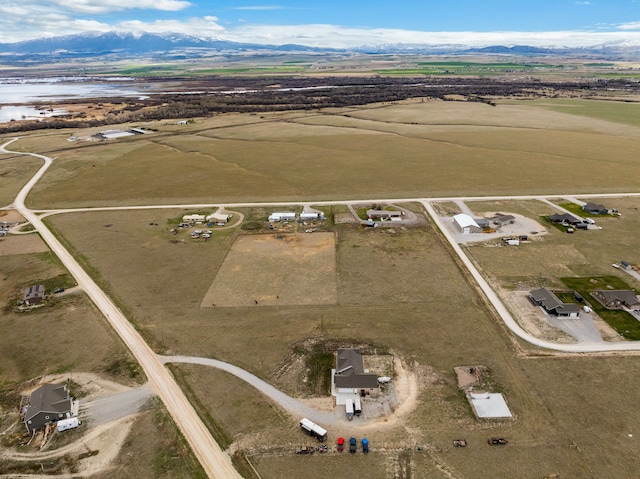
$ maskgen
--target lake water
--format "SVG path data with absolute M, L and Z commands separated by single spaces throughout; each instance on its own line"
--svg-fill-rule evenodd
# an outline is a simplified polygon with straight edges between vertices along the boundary
M 116 77 L 108 79 L 94 77 L 59 77 L 38 79 L 0 78 L 0 104 L 27 104 L 36 102 L 57 101 L 69 99 L 122 96 L 131 96 L 138 97 L 145 96 L 145 90 L 150 91 L 150 85 L 145 83 L 138 83 L 134 78 L 124 77 Z
M 106 78 L 78 77 L 29 78 L 0 78 L 0 124 L 13 120 L 34 119 L 65 114 L 64 110 L 57 109 L 52 111 L 38 110 L 30 106 L 10 106 L 8 105 L 22 104 L 45 103 L 49 101 L 63 101 L 67 99 L 77 99 L 121 96 L 143 98 L 151 91 L 151 85 L 144 83 L 140 83 L 129 77 Z

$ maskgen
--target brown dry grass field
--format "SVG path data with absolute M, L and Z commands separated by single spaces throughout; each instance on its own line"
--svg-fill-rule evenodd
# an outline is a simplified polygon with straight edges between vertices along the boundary
M 418 407 L 403 424 L 373 429 L 369 435 L 374 453 L 354 459 L 373 477 L 448 477 L 440 467 L 457 477 L 510 477 L 535 478 L 557 472 L 563 477 L 612 475 L 632 478 L 640 464 L 635 454 L 640 419 L 633 412 L 640 387 L 634 379 L 640 371 L 640 362 L 634 357 L 575 358 L 547 356 L 521 343 L 518 349 L 480 301 L 435 231 L 430 226 L 410 229 L 361 229 L 355 225 L 335 225 L 338 304 L 201 308 L 201 302 L 242 230 L 217 230 L 209 242 L 192 241 L 187 232 L 169 235 L 170 222 L 185 212 L 183 211 L 101 212 L 52 216 L 51 223 L 98 272 L 117 299 L 156 348 L 174 353 L 214 357 L 239 365 L 292 394 L 299 393 L 292 378 L 277 375 L 303 340 L 369 344 L 395 352 L 417 371 L 422 383 Z M 301 458 L 292 454 L 292 445 L 306 441 L 296 428 L 296 418 L 288 418 L 252 389 L 227 375 L 191 365 L 175 368 L 220 428 L 237 440 L 263 478 L 304 473 L 331 478 L 337 470 L 359 471 L 350 457 L 320 456 Z M 463 364 L 487 364 L 497 389 L 505 393 L 516 420 L 477 422 L 457 387 L 453 367 Z M 511 443 L 506 448 L 491 448 L 485 440 L 492 435 L 505 435 Z M 451 439 L 465 436 L 471 446 L 463 450 L 452 449 Z M 283 275 L 290 269 L 285 260 L 275 266 Z M 256 418 L 266 418 L 267 428 Z M 491 211 L 499 205 L 487 205 Z
M 260 115 L 222 115 L 183 126 L 161 122 L 147 125 L 154 133 L 112 141 L 87 141 L 67 142 L 69 131 L 47 135 L 46 141 L 33 135 L 19 141 L 14 147 L 56 156 L 56 162 L 29 200 L 34 207 L 54 207 L 184 202 L 220 202 L 379 197 L 406 197 L 534 193 L 550 193 L 569 188 L 573 192 L 629 191 L 636 187 L 640 169 L 635 155 L 640 148 L 640 128 L 628 123 L 628 112 L 622 111 L 618 123 L 614 113 L 603 120 L 596 111 L 588 118 L 589 109 L 573 116 L 564 99 L 561 112 L 527 101 L 499 103 L 496 107 L 475 103 L 414 100 L 400 103 L 313 112 L 289 112 Z M 94 131 L 73 131 L 78 139 Z M 571 180 L 581 171 L 598 172 Z
M 35 172 L 42 164 L 42 160 L 21 156 L 5 154 L 0 156 L 0 180 L 2 183 L 2 188 L 0 188 L 0 207 L 10 205 L 19 191 Z
M 638 357 L 571 357 L 548 354 L 513 339 L 487 309 L 433 227 L 363 229 L 350 223 L 326 228 L 335 236 L 334 279 L 322 276 L 322 283 L 336 288 L 336 299 L 325 304 L 264 304 L 201 306 L 210 288 L 227 279 L 234 266 L 252 258 L 236 259 L 241 243 L 261 241 L 258 234 L 237 229 L 216 229 L 210 241 L 193 241 L 184 230 L 173 236 L 168 231 L 187 209 L 157 211 L 97 212 L 59 215 L 47 219 L 158 352 L 215 357 L 243 367 L 289 393 L 302 394 L 300 371 L 287 371 L 288 361 L 308 344 L 364 344 L 399 356 L 417 373 L 422 386 L 416 409 L 402 422 L 371 429 L 372 454 L 301 457 L 292 454 L 292 445 L 309 441 L 296 428 L 296 422 L 237 379 L 198 366 L 177 366 L 173 369 L 217 425 L 236 442 L 264 478 L 303 476 L 334 477 L 337 473 L 373 477 L 458 478 L 513 477 L 533 479 L 556 473 L 563 477 L 636 477 L 640 464 L 637 454 L 640 419 L 634 412 L 640 391 Z M 496 108 L 481 104 L 408 101 L 397 104 L 316 112 L 221 116 L 180 127 L 163 121 L 152 125 L 158 132 L 115 142 L 66 142 L 69 132 L 54 133 L 43 139 L 34 135 L 11 146 L 57 157 L 55 164 L 29 200 L 33 207 L 286 199 L 389 197 L 525 193 L 625 191 L 637 188 L 640 132 L 626 116 L 570 115 L 564 102 L 558 112 L 541 105 L 500 103 Z M 624 258 L 631 260 L 639 222 L 635 199 L 615 200 L 624 217 L 598 220 L 604 230 L 567 235 L 549 227 L 549 236 L 517 249 L 469 247 L 468 251 L 493 280 L 503 286 L 540 280 L 554 286 L 565 275 L 615 273 L 609 265 Z M 453 367 L 466 364 L 486 364 L 497 391 L 504 393 L 515 418 L 510 421 L 477 421 L 457 386 Z M 272 249 L 250 265 L 255 278 L 301 275 L 300 267 Z M 484 211 L 516 212 L 533 217 L 551 212 L 547 204 L 532 202 L 483 202 Z M 247 221 L 264 222 L 269 208 L 243 209 Z M 255 280 L 239 284 L 236 297 L 256 296 Z M 489 447 L 485 441 L 490 436 L 508 436 L 507 447 Z M 450 441 L 463 436 L 470 444 L 466 449 L 453 449 Z M 127 452 L 135 452 L 143 439 L 138 432 Z M 330 439 L 350 432 L 330 430 Z M 6 284 L 14 285 L 27 267 Z M 114 338 L 107 329 L 95 336 Z M 12 375 L 23 374 L 15 364 Z M 318 268 L 317 261 L 302 266 Z M 16 320 L 5 327 L 19 328 Z M 95 353 L 96 364 L 105 358 Z

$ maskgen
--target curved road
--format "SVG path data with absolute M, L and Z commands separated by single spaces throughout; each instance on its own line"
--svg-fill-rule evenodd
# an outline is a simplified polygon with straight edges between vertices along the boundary
M 5 150 L 16 138 L 0 146 L 0 151 L 34 156 L 43 160 L 44 164 L 17 195 L 14 206 L 31 223 L 100 310 L 142 366 L 152 385 L 162 400 L 210 477 L 240 477 L 231 464 L 230 459 L 213 440 L 195 411 L 163 364 L 167 362 L 189 362 L 214 366 L 227 371 L 255 385 L 259 383 L 259 389 L 277 402 L 285 401 L 289 406 L 285 408 L 324 422 L 330 419 L 290 398 L 260 379 L 237 367 L 214 360 L 195 358 L 157 356 L 104 292 L 102 291 L 42 222 L 37 213 L 56 214 L 64 212 L 218 207 L 222 205 L 214 204 L 174 205 L 151 205 L 51 210 L 31 210 L 25 206 L 25 199 L 35 184 L 41 179 L 53 160 L 43 155 Z M 506 326 L 517 336 L 534 345 L 552 350 L 576 353 L 623 351 L 640 351 L 640 342 L 607 343 L 603 342 L 583 342 L 571 344 L 559 344 L 537 338 L 520 327 L 494 291 L 466 255 L 435 211 L 431 203 L 439 201 L 474 201 L 535 199 L 544 201 L 550 198 L 565 197 L 567 193 L 559 195 L 541 195 L 429 198 L 416 198 L 320 201 L 312 202 L 240 203 L 224 205 L 230 208 L 262 206 L 318 205 L 323 206 L 353 204 L 421 202 L 433 220 L 493 306 Z M 578 196 L 588 198 L 640 196 L 640 192 L 617 194 L 587 194 Z
M 123 314 L 67 251 L 36 214 L 25 206 L 25 199 L 32 188 L 43 175 L 52 163 L 52 159 L 42 155 L 24 153 L 44 160 L 44 164 L 18 194 L 14 203 L 17 210 L 32 224 L 52 250 L 107 319 L 122 340 L 139 362 L 154 389 L 163 402 L 197 457 L 208 476 L 214 478 L 242 478 L 233 467 L 229 456 L 223 452 L 213 439 L 194 409 L 167 369 Z M 14 139 L 0 147 L 3 152 L 11 152 L 5 149 Z

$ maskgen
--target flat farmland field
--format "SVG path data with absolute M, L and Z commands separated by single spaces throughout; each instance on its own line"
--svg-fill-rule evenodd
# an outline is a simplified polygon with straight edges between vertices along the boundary
M 0 181 L 2 181 L 2 187 L 0 190 L 0 206 L 6 206 L 12 203 L 15 197 L 21 189 L 42 164 L 42 160 L 28 157 L 8 154 L 0 155 Z
M 485 306 L 432 226 L 388 230 L 347 224 L 331 227 L 335 240 L 335 266 L 338 288 L 337 303 L 305 305 L 283 304 L 201 307 L 215 275 L 239 259 L 230 253 L 237 241 L 251 236 L 239 229 L 217 230 L 209 241 L 192 241 L 185 230 L 171 236 L 169 228 L 186 210 L 75 213 L 54 216 L 47 219 L 85 262 L 159 352 L 219 358 L 243 367 L 294 396 L 305 396 L 304 388 L 286 373 L 287 364 L 307 343 L 368 345 L 397 355 L 418 378 L 419 390 L 414 408 L 399 422 L 366 429 L 373 448 L 369 458 L 331 455 L 294 456 L 292 447 L 309 440 L 297 430 L 297 422 L 231 376 L 197 367 L 177 365 L 175 369 L 196 399 L 223 431 L 236 439 L 263 478 L 312 472 L 315 477 L 335 477 L 335 470 L 366 471 L 369 477 L 505 477 L 538 478 L 546 475 L 635 477 L 640 461 L 634 453 L 640 418 L 632 414 L 640 388 L 635 378 L 640 372 L 640 364 L 635 357 L 564 357 L 547 354 L 512 339 Z M 488 366 L 495 390 L 504 393 L 515 419 L 507 421 L 477 421 L 457 387 L 453 367 L 479 363 Z M 271 428 L 237 415 L 244 406 L 266 419 Z M 510 442 L 504 449 L 487 446 L 489 436 L 507 436 Z M 451 440 L 464 436 L 471 446 L 463 450 L 452 448 Z M 516 203 L 522 212 L 538 208 L 537 202 Z M 487 211 L 510 210 L 496 202 L 486 205 Z M 332 440 L 349 430 L 330 430 Z M 286 256 L 278 269 L 286 271 Z M 505 267 L 505 276 L 518 273 Z M 244 214 L 258 221 L 249 209 Z
M 591 108 L 574 115 L 565 100 L 559 112 L 527 101 L 498 103 L 495 107 L 479 103 L 418 100 L 384 105 L 305 112 L 222 115 L 179 127 L 161 121 L 148 126 L 154 130 L 150 134 L 109 141 L 52 142 L 51 148 L 34 137 L 15 142 L 16 149 L 39 151 L 57 157 L 54 165 L 29 198 L 33 207 L 60 207 L 162 203 L 260 201 L 411 197 L 537 193 L 627 191 L 635 189 L 640 172 L 635 152 L 640 151 L 640 128 L 631 122 L 624 103 L 618 116 L 611 105 L 606 116 Z M 77 138 L 90 132 L 76 131 Z

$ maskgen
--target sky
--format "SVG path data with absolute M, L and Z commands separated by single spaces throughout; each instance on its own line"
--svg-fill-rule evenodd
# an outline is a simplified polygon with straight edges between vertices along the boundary
M 40 38 L 86 32 L 174 32 L 233 41 L 266 44 L 281 44 L 292 43 L 320 47 L 347 48 L 356 46 L 400 43 L 488 45 L 579 46 L 596 45 L 608 42 L 629 42 L 640 46 L 640 0 L 349 0 L 249 0 L 243 1 L 213 0 L 0 0 L 0 43 L 9 43 Z

